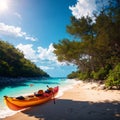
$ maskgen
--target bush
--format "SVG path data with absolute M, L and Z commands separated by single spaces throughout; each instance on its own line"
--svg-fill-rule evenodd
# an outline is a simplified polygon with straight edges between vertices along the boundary
M 78 70 L 77 72 L 73 72 L 66 77 L 70 79 L 77 78 L 78 78 Z
M 118 65 L 117 64 L 113 70 L 110 70 L 109 74 L 108 75 L 107 79 L 105 83 L 106 87 L 111 87 L 112 88 L 114 86 L 118 88 L 119 90 L 120 86 L 120 62 Z
M 90 76 L 88 72 L 84 73 L 81 72 L 78 77 L 79 77 L 80 80 L 85 80 L 89 78 L 90 78 Z
M 102 68 L 100 69 L 98 70 L 100 71 L 94 72 L 96 71 L 92 71 L 91 76 L 93 79 L 98 80 L 104 80 L 106 76 L 108 73 L 108 72 L 107 68 Z

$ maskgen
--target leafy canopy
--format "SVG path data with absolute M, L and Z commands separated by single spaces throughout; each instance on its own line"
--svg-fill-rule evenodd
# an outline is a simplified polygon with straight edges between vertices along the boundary
M 99 14 L 94 14 L 95 20 L 93 21 L 91 17 L 87 16 L 88 17 L 82 17 L 78 19 L 76 19 L 73 15 L 71 18 L 71 24 L 66 26 L 67 32 L 73 36 L 74 36 L 74 40 L 65 39 L 61 40 L 58 44 L 54 44 L 54 49 L 55 47 L 54 53 L 56 54 L 59 61 L 64 61 L 72 63 L 78 66 L 78 72 L 79 70 L 81 75 L 82 73 L 87 76 L 83 77 L 86 78 L 91 78 L 96 76 L 97 79 L 104 79 L 107 77 L 108 71 L 113 69 L 120 61 L 120 2 L 117 0 L 109 0 L 109 4 L 107 5 L 103 5 L 103 6 L 100 11 Z M 109 69 L 105 67 L 109 65 Z M 76 75 L 72 73 L 73 76 Z M 94 75 L 91 74 L 94 73 Z

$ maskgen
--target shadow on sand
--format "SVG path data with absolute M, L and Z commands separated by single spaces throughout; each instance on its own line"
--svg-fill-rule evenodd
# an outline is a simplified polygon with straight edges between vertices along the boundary
M 53 101 L 49 101 L 49 102 L 43 105 L 35 106 L 24 111 L 22 111 L 23 114 L 27 114 L 27 116 L 37 118 L 39 120 L 120 120 L 120 102 L 107 102 L 109 101 L 94 103 L 86 101 L 75 101 L 64 99 L 58 99 L 57 101 L 56 99 L 56 104 L 53 103 Z

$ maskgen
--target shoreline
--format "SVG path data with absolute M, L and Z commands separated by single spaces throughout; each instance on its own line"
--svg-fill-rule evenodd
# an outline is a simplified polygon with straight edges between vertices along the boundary
M 79 83 L 73 86 L 73 88 L 71 88 L 63 93 L 63 95 L 58 98 L 56 98 L 56 104 L 54 104 L 52 100 L 48 102 L 45 104 L 39 106 L 35 106 L 23 111 L 19 112 L 12 116 L 7 117 L 1 120 L 4 120 L 28 120 L 71 120 L 80 120 L 78 119 L 85 120 L 89 119 L 96 120 L 119 120 L 120 118 L 120 90 L 104 90 L 92 89 L 95 88 L 96 84 L 92 83 L 87 83 L 79 82 Z

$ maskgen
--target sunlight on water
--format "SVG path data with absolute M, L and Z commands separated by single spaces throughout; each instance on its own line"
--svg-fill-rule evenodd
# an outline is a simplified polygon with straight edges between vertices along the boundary
M 41 79 L 30 80 L 26 82 L 22 83 L 19 86 L 18 84 L 16 85 L 17 84 L 10 86 L 8 86 L 2 89 L 0 89 L 0 118 L 5 118 L 6 116 L 10 116 L 16 113 L 15 111 L 12 111 L 8 109 L 4 102 L 3 97 L 3 96 L 7 95 L 8 96 L 12 96 L 14 97 L 22 95 L 27 95 L 32 94 L 40 89 L 46 90 L 48 88 L 46 87 L 47 85 L 51 87 L 59 86 L 60 89 L 58 95 L 55 97 L 60 97 L 63 93 L 65 91 L 71 88 L 72 88 L 72 86 L 77 82 L 74 80 L 70 80 L 63 78 L 48 78 L 50 79 L 39 80 Z

